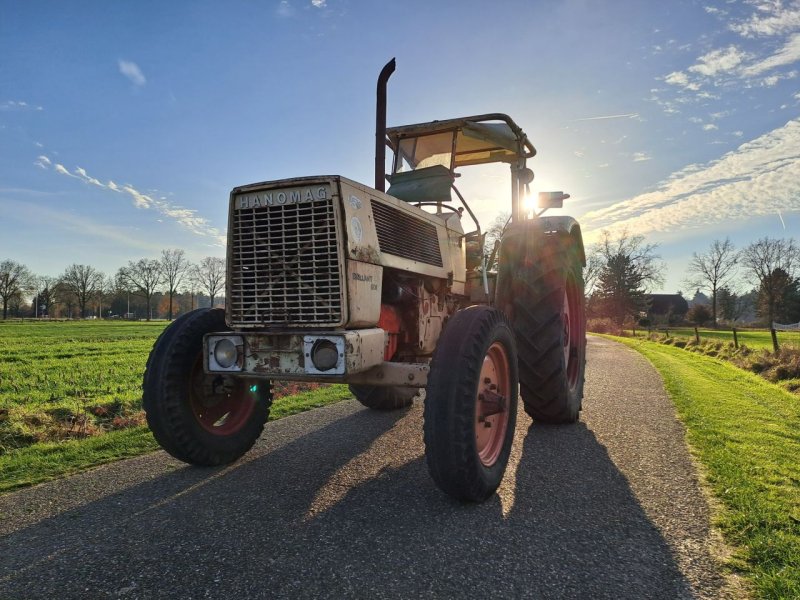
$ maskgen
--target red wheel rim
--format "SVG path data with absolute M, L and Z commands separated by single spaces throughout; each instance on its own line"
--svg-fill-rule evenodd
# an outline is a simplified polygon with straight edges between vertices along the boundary
M 510 370 L 508 355 L 502 344 L 495 342 L 489 348 L 483 362 L 476 394 L 475 411 L 475 423 L 476 445 L 478 455 L 483 465 L 490 467 L 496 463 L 502 450 L 509 424 Z
M 577 287 L 572 279 L 568 279 L 565 289 L 563 304 L 563 341 L 564 363 L 570 390 L 576 387 L 580 369 L 580 359 L 579 354 L 582 332 L 580 316 L 580 301 Z
M 257 383 L 252 383 L 242 379 L 216 374 L 207 374 L 203 371 L 202 360 L 198 359 L 192 369 L 189 385 L 190 406 L 196 420 L 203 429 L 215 435 L 224 436 L 238 432 L 247 422 L 255 409 L 256 401 Z

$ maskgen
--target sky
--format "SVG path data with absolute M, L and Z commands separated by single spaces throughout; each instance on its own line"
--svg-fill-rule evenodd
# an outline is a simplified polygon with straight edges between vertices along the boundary
M 0 0 L 0 258 L 22 262 L 39 274 L 58 275 L 71 263 L 90 264 L 110 274 L 131 260 L 158 256 L 163 248 L 184 248 L 190 260 L 224 255 L 228 194 L 235 185 L 299 176 L 337 174 L 371 185 L 373 179 L 375 80 L 382 66 L 394 56 L 398 66 L 389 83 L 388 123 L 397 125 L 492 112 L 507 112 L 525 130 L 539 152 L 528 164 L 536 174 L 532 191 L 562 190 L 572 195 L 561 212 L 579 219 L 588 246 L 605 230 L 646 236 L 666 265 L 664 285 L 652 291 L 686 292 L 686 267 L 693 252 L 705 252 L 713 240 L 728 237 L 740 248 L 760 237 L 800 236 L 800 1 L 754 0 L 703 1 L 460 1 L 308 0 L 135 2 Z M 458 187 L 486 226 L 500 212 L 510 210 L 510 184 L 507 166 L 465 168 Z

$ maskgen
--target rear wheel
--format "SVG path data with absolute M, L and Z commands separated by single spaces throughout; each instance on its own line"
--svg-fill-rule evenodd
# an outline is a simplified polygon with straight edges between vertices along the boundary
M 457 313 L 448 323 L 437 344 L 431 364 L 424 411 L 424 434 L 427 462 L 432 478 L 443 491 L 460 500 L 483 501 L 494 493 L 502 479 L 507 465 L 515 430 L 517 402 L 517 358 L 513 334 L 502 313 L 492 307 L 474 306 Z
M 520 390 L 525 412 L 535 420 L 554 423 L 575 422 L 579 417 L 583 392 L 586 354 L 586 337 L 584 289 L 581 264 L 576 244 L 570 236 L 545 236 L 516 256 L 525 256 L 517 265 L 501 267 L 513 269 L 514 277 L 500 304 L 509 315 L 516 339 L 519 353 Z
M 412 405 L 413 399 L 418 393 L 418 388 L 354 385 L 350 385 L 349 388 L 351 392 L 362 405 L 371 409 L 385 411 L 405 408 Z
M 252 380 L 220 374 L 206 374 L 203 368 L 202 341 L 204 334 L 225 330 L 224 313 L 221 309 L 199 309 L 184 316 L 172 323 L 160 336 L 149 356 L 143 383 L 143 401 L 148 423 L 156 439 L 167 452 L 184 462 L 201 465 L 217 465 L 233 462 L 249 450 L 258 438 L 268 417 L 271 400 L 270 382 L 266 380 Z

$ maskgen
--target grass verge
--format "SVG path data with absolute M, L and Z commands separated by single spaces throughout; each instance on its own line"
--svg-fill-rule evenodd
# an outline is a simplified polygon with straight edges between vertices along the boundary
M 686 426 L 688 439 L 694 453 L 705 467 L 707 481 L 722 506 L 715 522 L 730 543 L 737 548 L 731 565 L 751 580 L 758 596 L 765 598 L 800 598 L 800 400 L 780 387 L 722 361 L 688 352 L 682 349 L 651 342 L 613 337 L 646 356 L 662 375 L 668 392 L 675 402 L 680 417 Z
M 99 436 L 55 442 L 45 442 L 10 451 L 0 455 L 0 493 L 69 475 L 106 463 L 143 454 L 158 449 L 158 444 L 147 427 L 139 426 L 106 433 Z M 280 398 L 274 401 L 270 416 L 270 421 L 334 403 L 352 397 L 346 385 L 333 385 Z

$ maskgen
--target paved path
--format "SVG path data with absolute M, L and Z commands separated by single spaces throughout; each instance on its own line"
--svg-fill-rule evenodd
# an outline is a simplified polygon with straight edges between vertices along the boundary
M 371 412 L 350 401 L 269 424 L 257 447 L 240 462 L 224 469 L 190 468 L 160 452 L 106 466 L 83 474 L 0 497 L 0 598 L 340 598 L 441 597 L 478 598 L 719 598 L 729 594 L 711 549 L 715 545 L 708 528 L 708 509 L 684 442 L 683 433 L 656 373 L 641 356 L 611 341 L 592 338 L 582 422 L 571 426 L 537 426 L 521 413 L 512 462 L 499 494 L 482 505 L 460 505 L 441 494 L 429 479 L 424 462 L 421 435 L 421 406 L 394 415 Z

